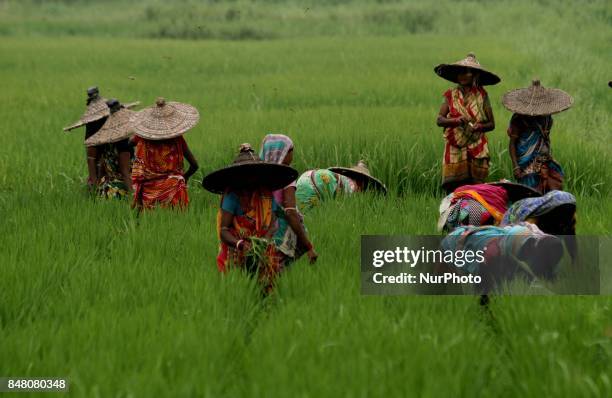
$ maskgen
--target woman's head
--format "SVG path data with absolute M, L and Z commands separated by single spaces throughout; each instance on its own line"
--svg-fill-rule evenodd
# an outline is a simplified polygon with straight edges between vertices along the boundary
M 466 87 L 478 86 L 478 79 L 479 75 L 478 71 L 472 68 L 468 67 L 463 67 L 458 70 L 457 76 L 457 80 L 460 85 Z
M 268 134 L 263 139 L 260 152 L 260 156 L 261 160 L 271 163 L 290 165 L 293 159 L 293 150 L 294 146 L 292 141 L 288 136 L 281 134 Z

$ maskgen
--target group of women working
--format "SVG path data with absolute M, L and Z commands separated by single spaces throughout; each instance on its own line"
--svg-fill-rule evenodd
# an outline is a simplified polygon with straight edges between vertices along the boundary
M 279 272 L 304 254 L 314 263 L 318 256 L 306 230 L 302 213 L 324 201 L 343 195 L 359 192 L 370 188 L 386 192 L 385 185 L 370 174 L 366 164 L 362 160 L 355 167 L 337 167 L 309 170 L 300 176 L 292 167 L 294 144 L 290 137 L 280 134 L 269 134 L 264 137 L 258 155 L 250 144 L 242 144 L 234 163 L 204 176 L 202 184 L 207 190 L 222 195 L 217 220 L 220 248 L 217 260 L 218 269 L 223 273 L 232 266 L 239 266 L 259 275 L 260 282 L 269 290 Z M 184 208 L 188 206 L 187 182 L 198 168 L 198 164 L 182 135 L 197 124 L 199 117 L 197 110 L 190 105 L 176 102 L 168 102 L 160 97 L 153 106 L 135 112 L 115 99 L 107 100 L 101 97 L 97 88 L 93 87 L 88 90 L 87 109 L 79 121 L 64 130 L 85 126 L 89 176 L 88 184 L 93 192 L 104 198 L 120 198 L 133 195 L 132 206 L 140 211 L 157 207 L 169 207 Z M 184 159 L 190 164 L 186 173 L 183 168 Z
M 498 76 L 482 67 L 473 54 L 469 54 L 466 58 L 455 63 L 438 65 L 434 70 L 440 76 L 458 85 L 447 90 L 436 123 L 444 129 L 445 146 L 443 159 L 442 186 L 448 194 L 440 206 L 439 229 L 449 233 L 442 243 L 445 248 L 482 250 L 486 248 L 485 266 L 473 262 L 462 270 L 486 276 L 485 291 L 501 280 L 513 276 L 516 271 L 528 268 L 527 277 L 554 278 L 555 268 L 563 253 L 563 242 L 572 258 L 576 260 L 575 225 L 576 200 L 572 194 L 563 191 L 563 170 L 551 155 L 550 134 L 553 122 L 551 115 L 569 109 L 574 100 L 562 90 L 543 87 L 536 79 L 530 87 L 510 91 L 503 96 L 502 104 L 513 113 L 508 127 L 509 149 L 516 184 L 509 182 L 485 183 L 488 173 L 490 158 L 486 133 L 496 128 L 489 98 L 484 86 L 500 83 Z
M 503 246 L 519 252 L 524 247 L 535 248 L 540 241 L 549 245 L 551 234 L 574 234 L 575 198 L 562 190 L 563 170 L 553 158 L 550 146 L 551 115 L 569 108 L 572 98 L 561 90 L 544 88 L 535 80 L 531 87 L 511 91 L 505 95 L 502 102 L 513 113 L 508 130 L 511 157 L 517 182 L 484 183 L 488 176 L 489 156 L 486 133 L 496 128 L 488 94 L 482 86 L 499 83 L 500 78 L 482 67 L 471 53 L 464 59 L 451 64 L 441 64 L 434 69 L 436 74 L 458 85 L 445 92 L 436 124 L 444 128 L 443 187 L 448 193 L 441 206 L 439 227 L 453 236 L 464 237 L 452 245 L 469 244 L 474 236 L 480 244 L 488 245 L 501 236 L 523 236 L 523 243 Z M 292 167 L 294 144 L 287 135 L 269 134 L 263 138 L 258 154 L 249 144 L 242 144 L 234 163 L 204 176 L 202 184 L 207 190 L 222 195 L 217 220 L 220 249 L 217 259 L 218 269 L 223 272 L 235 264 L 257 274 L 267 290 L 271 288 L 279 272 L 304 254 L 314 263 L 318 257 L 304 224 L 304 212 L 328 199 L 369 189 L 386 192 L 385 184 L 371 175 L 363 160 L 353 167 L 336 167 L 310 170 L 300 175 Z M 188 204 L 187 182 L 198 168 L 198 164 L 182 135 L 197 124 L 200 115 L 192 105 L 158 99 L 154 105 L 137 112 L 113 99 L 107 100 L 101 97 L 97 87 L 87 90 L 87 109 L 80 121 L 64 130 L 86 126 L 85 141 L 89 174 L 88 185 L 101 197 L 133 196 L 132 206 L 140 211 L 159 206 L 185 208 Z M 186 172 L 183 168 L 184 158 L 190 165 Z

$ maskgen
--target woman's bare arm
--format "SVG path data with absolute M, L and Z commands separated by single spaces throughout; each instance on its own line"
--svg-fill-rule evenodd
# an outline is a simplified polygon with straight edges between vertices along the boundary
M 230 232 L 233 222 L 234 215 L 232 213 L 222 210 L 221 225 L 221 231 L 220 235 L 222 242 L 231 247 L 235 249 L 244 250 L 249 250 L 250 246 L 250 242 L 244 240 L 240 243 L 240 247 L 237 247 L 237 245 L 241 240 L 237 238 Z
M 315 262 L 318 256 L 318 255 L 314 250 L 314 248 L 300 220 L 296 207 L 296 199 L 295 195 L 296 189 L 295 187 L 288 187 L 283 190 L 283 207 L 285 210 L 286 217 L 289 225 L 296 234 L 299 242 L 308 249 L 307 254 L 311 263 Z
M 190 166 L 186 173 L 184 174 L 185 182 L 187 183 L 190 177 L 198 170 L 199 166 L 196 159 L 188 147 L 189 146 L 186 146 L 184 152 L 184 156 L 185 158 L 188 162 Z
M 460 126 L 465 123 L 465 119 L 463 117 L 455 118 L 448 118 L 447 116 L 450 110 L 446 101 L 441 106 L 439 113 L 437 117 L 436 124 L 440 127 L 445 127 L 443 128 L 452 127 L 456 127 Z
M 123 181 L 125 185 L 128 192 L 132 192 L 131 172 L 131 168 L 130 161 L 131 155 L 129 151 L 123 151 L 119 153 L 119 166 Z

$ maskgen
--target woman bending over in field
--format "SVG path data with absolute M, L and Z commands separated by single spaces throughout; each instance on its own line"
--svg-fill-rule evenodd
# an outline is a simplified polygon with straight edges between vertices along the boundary
M 307 171 L 300 176 L 297 182 L 296 196 L 299 209 L 305 211 L 320 204 L 321 202 L 332 199 L 341 194 L 350 194 L 364 191 L 370 189 L 374 189 L 386 195 L 387 187 L 379 180 L 371 175 L 364 161 L 360 161 L 353 167 L 331 167 L 327 169 L 317 169 Z
M 495 126 L 493 114 L 488 95 L 483 86 L 496 84 L 500 82 L 499 77 L 481 67 L 474 54 L 468 54 L 467 58 L 452 64 L 440 64 L 433 70 L 440 76 L 445 79 L 458 84 L 456 88 L 451 88 L 444 93 L 444 101 L 440 109 L 437 119 L 437 125 L 444 128 L 445 147 L 443 159 L 442 180 L 442 187 L 448 194 L 459 186 L 484 182 L 488 175 L 489 163 L 489 151 L 485 133 L 494 130 Z
M 536 224 L 540 230 L 548 234 L 562 236 L 565 241 L 566 247 L 574 260 L 577 254 L 577 250 L 574 237 L 576 233 L 576 200 L 574 196 L 568 192 L 553 190 L 540 197 L 525 198 L 516 202 L 507 210 L 501 223 L 502 226 L 511 225 L 516 223 L 525 222 Z
M 136 113 L 131 119 L 136 135 L 133 140 L 136 146 L 134 162 L 132 172 L 132 181 L 134 189 L 134 197 L 133 206 L 139 210 L 146 209 L 151 209 L 158 205 L 162 207 L 178 207 L 183 209 L 187 207 L 189 202 L 187 187 L 188 180 L 198 168 L 197 161 L 189 149 L 182 135 L 197 124 L 199 117 L 198 111 L 190 105 L 176 102 L 167 102 L 162 98 L 158 98 L 155 105 Z M 188 171 L 183 173 L 183 161 L 185 157 L 190 165 Z
M 272 192 L 287 186 L 297 177 L 297 171 L 286 165 L 264 162 L 256 155 L 249 144 L 242 144 L 238 155 L 232 165 L 215 171 L 205 176 L 202 182 L 204 188 L 214 193 L 221 194 L 221 203 L 217 218 L 217 230 L 221 248 L 217 257 L 217 266 L 220 272 L 225 272 L 232 267 L 242 268 L 257 276 L 265 291 L 269 291 L 273 287 L 276 276 L 282 270 L 282 257 L 276 249 L 273 239 L 277 226 L 276 214 L 279 209 Z
M 517 181 L 534 188 L 543 193 L 553 190 L 563 190 L 564 173 L 560 165 L 553 159 L 550 144 L 550 133 L 553 123 L 552 114 L 560 112 L 569 108 L 573 102 L 572 98 L 562 90 L 545 88 L 541 86 L 539 80 L 534 80 L 529 88 L 516 89 L 505 94 L 502 100 L 505 107 L 513 113 L 508 130 L 508 134 L 510 138 L 509 150 L 513 166 L 513 174 Z
M 110 110 L 110 115 L 100 130 L 85 141 L 87 148 L 95 147 L 99 156 L 97 171 L 97 192 L 99 196 L 107 198 L 124 198 L 131 192 L 131 162 L 132 152 L 128 140 L 133 132 L 130 121 L 130 117 L 134 112 L 122 107 L 118 100 L 112 99 L 106 102 Z
M 286 266 L 300 258 L 304 253 L 308 256 L 310 263 L 314 263 L 318 256 L 308 236 L 304 223 L 303 215 L 298 211 L 296 203 L 296 181 L 294 180 L 287 186 L 272 193 L 279 207 L 277 214 L 278 226 L 274 239 L 278 249 L 283 255 L 282 265 Z M 288 136 L 280 134 L 269 134 L 264 137 L 260 152 L 260 159 L 266 162 L 290 166 L 293 159 L 293 142 Z
M 497 182 L 462 186 L 457 188 L 443 200 L 440 206 L 440 216 L 437 229 L 449 232 L 460 226 L 472 226 L 499 225 L 510 204 L 524 198 L 540 196 L 538 192 L 524 185 L 513 183 L 506 180 Z

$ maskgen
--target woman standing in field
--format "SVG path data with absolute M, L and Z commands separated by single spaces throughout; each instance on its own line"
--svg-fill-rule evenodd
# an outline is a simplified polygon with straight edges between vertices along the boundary
M 314 263 L 318 256 L 308 236 L 304 223 L 303 215 L 298 211 L 296 203 L 296 179 L 283 188 L 273 192 L 273 196 L 280 208 L 277 214 L 278 222 L 278 228 L 274 237 L 278 249 L 283 255 L 283 265 L 286 266 L 300 258 L 304 253 L 308 256 L 310 263 Z M 263 138 L 260 154 L 261 161 L 290 166 L 292 162 L 294 144 L 288 136 L 280 134 L 268 134 Z
M 110 115 L 102 127 L 97 133 L 85 140 L 85 144 L 88 148 L 95 147 L 99 153 L 97 191 L 99 196 L 107 198 L 123 198 L 131 192 L 131 148 L 127 140 L 133 133 L 129 117 L 135 112 L 122 108 L 118 100 L 113 99 L 106 102 L 110 110 Z
M 331 167 L 327 169 L 317 169 L 307 171 L 300 176 L 297 182 L 296 196 L 299 208 L 305 211 L 320 204 L 323 201 L 335 198 L 337 195 L 346 194 L 351 194 L 369 189 L 374 189 L 384 194 L 388 191 L 382 182 L 371 175 L 364 161 L 359 161 L 358 164 L 351 168 L 343 167 Z
M 452 64 L 442 64 L 435 67 L 434 71 L 443 78 L 459 85 L 444 92 L 444 101 L 440 109 L 437 119 L 437 125 L 444 128 L 445 147 L 443 160 L 442 179 L 442 187 L 450 194 L 457 186 L 484 182 L 488 175 L 489 163 L 489 151 L 485 133 L 494 130 L 495 126 L 493 114 L 488 95 L 483 86 L 496 84 L 500 82 L 500 77 L 484 69 L 476 59 L 475 55 L 470 53 L 465 59 Z
M 187 208 L 189 201 L 187 190 L 187 182 L 198 168 L 198 164 L 182 135 L 197 124 L 199 117 L 198 111 L 191 105 L 175 102 L 167 102 L 162 98 L 158 98 L 155 105 L 134 114 L 131 120 L 136 135 L 133 141 L 136 145 L 134 162 L 132 172 L 132 180 L 134 191 L 134 197 L 133 206 L 139 210 L 146 209 L 151 209 L 158 205 L 163 208 L 172 207 Z M 183 161 L 185 157 L 190 165 L 186 173 L 183 172 Z
M 64 128 L 65 132 L 80 127 L 85 126 L 85 140 L 94 135 L 104 124 L 110 112 L 105 99 L 99 95 L 99 91 L 97 87 L 90 87 L 87 91 L 86 109 L 85 113 L 81 116 L 80 120 L 70 126 Z M 91 189 L 95 188 L 98 180 L 97 167 L 99 159 L 98 150 L 96 146 L 87 146 L 86 150 L 88 173 L 87 185 Z
M 99 131 L 106 121 L 106 119 L 109 115 L 110 111 L 106 103 L 106 99 L 100 96 L 98 87 L 93 86 L 87 89 L 87 99 L 86 103 L 87 107 L 86 111 L 76 123 L 64 128 L 64 131 L 69 131 L 85 125 L 85 141 Z M 88 178 L 87 183 L 90 189 L 94 189 L 97 185 L 100 176 L 98 174 L 98 166 L 100 159 L 100 154 L 96 145 L 86 147 L 88 174 Z M 137 101 L 123 106 L 128 109 L 139 104 Z
M 564 173 L 560 165 L 553 159 L 550 144 L 550 133 L 553 123 L 552 115 L 570 108 L 573 102 L 571 96 L 559 89 L 544 88 L 538 80 L 534 80 L 529 88 L 516 89 L 505 94 L 502 101 L 505 107 L 513 113 L 508 130 L 508 134 L 510 138 L 509 150 L 513 166 L 513 174 L 518 182 L 532 187 L 543 193 L 553 190 L 563 190 Z
M 286 186 L 297 177 L 297 171 L 286 165 L 265 162 L 260 159 L 249 144 L 242 144 L 238 155 L 231 165 L 208 174 L 201 182 L 204 188 L 214 193 L 221 194 L 221 203 L 217 218 L 217 230 L 221 248 L 217 257 L 217 266 L 220 272 L 226 272 L 231 267 L 245 268 L 250 274 L 256 274 L 266 291 L 272 288 L 276 276 L 282 269 L 281 258 L 272 240 L 276 232 L 277 224 L 275 213 L 279 210 L 278 205 L 274 199 L 273 192 Z

